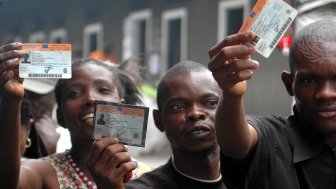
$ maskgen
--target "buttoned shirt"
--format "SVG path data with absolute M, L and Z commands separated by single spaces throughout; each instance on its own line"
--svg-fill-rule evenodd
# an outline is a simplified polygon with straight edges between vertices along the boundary
M 286 119 L 281 117 L 271 116 L 248 116 L 248 121 L 256 130 L 258 134 L 258 141 L 254 150 L 250 157 L 243 160 L 237 160 L 226 157 L 222 154 L 221 161 L 222 169 L 226 184 L 229 188 L 233 186 L 237 188 L 260 189 L 330 189 L 336 188 L 336 160 L 334 151 L 326 144 L 323 135 L 307 123 L 303 122 L 301 118 L 295 114 Z

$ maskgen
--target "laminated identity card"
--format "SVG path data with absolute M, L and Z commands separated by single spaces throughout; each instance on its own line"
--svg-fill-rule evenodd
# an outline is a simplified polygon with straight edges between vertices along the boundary
M 27 52 L 29 56 L 26 56 L 20 59 L 19 68 L 19 74 L 20 78 L 56 78 L 60 79 L 65 78 L 71 78 L 71 44 L 58 44 L 36 43 L 24 43 L 22 49 L 22 50 Z
M 106 136 L 110 136 L 118 138 L 122 144 L 143 147 L 145 146 L 147 126 L 148 118 L 149 108 L 145 107 L 114 103 L 110 102 L 102 101 L 96 101 L 95 105 L 94 118 L 94 126 L 93 139 L 99 139 Z
M 258 0 L 258 1 L 253 8 L 248 17 L 244 22 L 239 32 L 244 32 L 251 31 L 257 35 L 255 42 L 251 44 L 255 46 L 257 52 L 266 58 L 268 58 L 281 38 L 292 22 L 297 15 L 298 11 L 282 0 Z

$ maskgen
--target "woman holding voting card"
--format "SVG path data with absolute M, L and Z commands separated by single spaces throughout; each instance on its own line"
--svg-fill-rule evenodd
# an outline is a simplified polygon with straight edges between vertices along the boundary
M 45 158 L 39 159 L 20 161 L 20 108 L 22 100 L 24 96 L 23 79 L 18 78 L 19 72 L 18 66 L 20 58 L 24 57 L 26 53 L 20 50 L 23 44 L 19 43 L 12 43 L 0 47 L 0 84 L 1 98 L 0 131 L 1 135 L 0 140 L 0 147 L 3 152 L 0 156 L 1 163 L 0 170 L 0 188 L 30 188 L 34 189 L 45 188 L 51 189 L 62 188 L 97 188 L 93 178 L 86 166 L 86 162 L 91 150 L 91 146 L 94 141 L 92 137 L 93 131 L 94 108 L 95 100 L 99 100 L 120 103 L 128 103 L 137 104 L 141 103 L 140 95 L 131 79 L 121 70 L 117 67 L 111 64 L 92 59 L 85 60 L 81 60 L 72 64 L 72 79 L 60 79 L 55 88 L 55 94 L 58 106 L 57 111 L 57 118 L 60 125 L 69 129 L 71 136 L 72 148 L 66 152 L 52 155 Z M 101 152 L 102 157 L 106 153 L 111 153 L 115 154 L 111 160 L 111 166 L 116 167 L 111 173 L 113 179 L 126 179 L 124 172 L 129 172 L 136 169 L 137 163 L 133 162 L 127 152 L 127 148 L 116 139 L 111 138 L 103 141 L 113 144 L 108 150 Z M 100 145 L 101 140 L 94 143 Z M 131 99 L 130 103 L 127 99 Z

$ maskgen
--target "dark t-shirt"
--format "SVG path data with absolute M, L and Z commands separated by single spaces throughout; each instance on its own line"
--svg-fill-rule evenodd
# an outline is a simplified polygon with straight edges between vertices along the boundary
M 126 189 L 226 189 L 225 184 L 221 181 L 214 183 L 205 183 L 193 180 L 186 177 L 178 173 L 174 168 L 170 159 L 166 164 L 158 168 L 144 174 L 140 177 L 136 179 L 132 180 L 126 184 Z
M 269 116 L 264 117 L 258 116 L 248 116 L 248 122 L 255 127 L 258 134 L 258 141 L 254 152 L 253 157 L 247 158 L 246 161 L 239 161 L 225 157 L 222 153 L 221 159 L 222 171 L 228 186 L 235 186 L 238 188 L 244 188 L 245 182 L 245 188 L 254 189 L 330 189 L 336 188 L 336 162 L 335 153 L 325 143 L 322 135 L 310 126 L 302 122 L 300 118 L 296 116 L 290 116 L 287 120 L 281 117 Z

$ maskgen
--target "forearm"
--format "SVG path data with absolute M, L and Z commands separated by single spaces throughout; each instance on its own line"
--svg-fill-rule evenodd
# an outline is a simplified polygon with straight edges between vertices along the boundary
M 11 100 L 11 97 L 7 98 L 4 93 L 1 100 L 0 109 L 0 148 L 2 152 L 0 156 L 0 161 L 2 164 L 0 167 L 0 177 L 1 179 L 0 188 L 13 188 L 9 186 L 16 186 L 18 180 L 20 167 L 20 160 L 21 156 L 20 151 L 20 116 L 21 100 L 19 99 Z
M 223 97 L 218 107 L 216 117 L 216 127 L 217 139 L 221 149 L 224 154 L 231 157 L 238 158 L 242 158 L 246 156 L 250 151 L 253 147 L 253 138 L 249 127 L 246 121 L 243 101 L 243 97 L 236 97 L 232 98 L 228 97 Z

